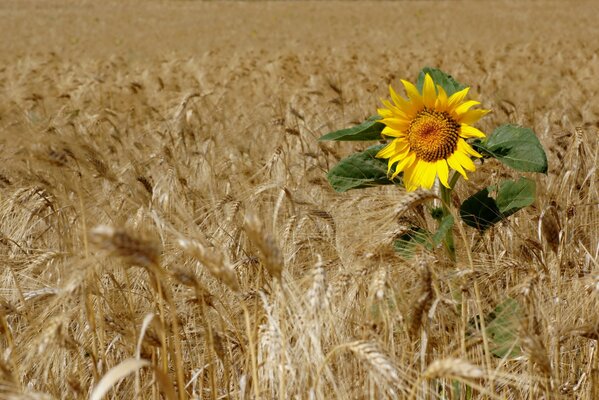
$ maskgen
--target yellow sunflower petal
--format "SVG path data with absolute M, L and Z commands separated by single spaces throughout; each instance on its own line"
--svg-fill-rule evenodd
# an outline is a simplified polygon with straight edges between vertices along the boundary
M 463 176 L 465 180 L 469 180 L 468 179 L 467 175 L 462 166 L 460 162 L 460 157 L 456 154 L 459 152 L 454 152 L 447 160 L 449 167 L 455 170 Z
M 389 90 L 391 97 L 393 101 L 396 105 L 399 110 L 403 110 L 405 113 L 409 113 L 412 111 L 412 107 L 408 101 L 402 97 L 398 95 L 392 87 L 390 84 L 389 89 Z M 411 114 L 410 117 L 412 116 Z
M 397 155 L 401 156 L 400 159 L 405 157 L 409 151 L 410 150 L 409 145 L 407 141 L 398 140 L 394 140 L 395 146 L 393 150 L 393 154 L 390 155 L 386 158 L 394 159 Z M 396 163 L 399 159 L 393 162 L 391 163 Z
M 435 108 L 438 111 L 443 112 L 447 110 L 448 102 L 448 97 L 444 89 L 439 85 L 437 85 L 438 96 L 436 101 Z
M 378 115 L 379 115 L 384 118 L 388 118 L 393 117 L 394 114 L 392 110 L 385 108 L 378 108 L 377 111 Z
M 475 123 L 492 110 L 478 109 L 476 110 L 470 110 L 463 114 L 459 117 L 459 122 L 471 125 Z
M 422 91 L 422 99 L 424 106 L 430 109 L 434 108 L 437 95 L 434 82 L 428 73 L 425 76 Z
M 423 187 L 427 189 L 431 188 L 434 182 L 436 175 L 436 164 L 427 162 L 422 160 L 417 160 L 414 164 L 414 168 L 410 169 L 411 175 L 406 169 L 404 172 L 404 182 L 407 177 L 409 184 L 405 186 L 416 187 Z M 408 176 L 406 177 L 406 173 Z
M 401 81 L 404 86 L 412 105 L 414 109 L 421 109 L 423 106 L 422 98 L 416 87 L 411 83 L 407 81 L 403 80 L 401 80 Z
M 405 149 L 410 149 L 409 142 L 403 138 L 398 138 L 395 140 L 396 144 L 396 152 L 399 153 L 404 152 Z
M 388 169 L 387 174 L 389 173 L 394 163 L 400 162 L 401 163 L 397 166 L 401 166 L 403 161 L 406 160 L 409 152 L 409 148 L 406 148 L 405 150 L 399 153 L 396 153 L 393 157 L 389 159 L 388 165 Z M 402 169 L 397 170 L 399 169 L 396 168 L 395 173 L 394 171 L 393 177 L 397 176 L 397 175 Z
M 455 93 L 449 97 L 448 102 L 448 111 L 451 112 L 462 102 L 468 93 L 470 88 L 468 87 L 464 89 Z
M 379 151 L 375 156 L 377 158 L 387 158 L 391 157 L 394 153 L 396 144 L 394 140 L 392 142 L 388 144 Z
M 465 153 L 479 158 L 483 156 L 482 155 L 475 151 L 466 141 L 461 138 L 459 138 L 457 144 L 457 150 Z
M 427 189 L 431 189 L 434 183 L 435 179 L 437 175 L 437 167 L 436 162 L 426 162 L 420 161 L 423 165 L 421 174 L 420 181 L 421 186 Z
M 390 115 L 385 115 L 384 117 L 398 116 L 404 119 L 410 119 L 410 117 L 403 111 L 388 100 L 381 99 L 383 100 L 381 100 L 385 107 L 387 108 Z
M 391 157 L 389 161 L 392 165 L 404 159 L 408 156 L 409 150 L 410 152 L 409 146 L 402 146 L 404 147 L 397 146 L 395 152 L 395 153 L 392 158 Z
M 411 122 L 404 119 L 398 118 L 385 118 L 379 121 L 383 123 L 389 127 L 393 128 L 393 129 L 401 131 L 406 131 L 409 127 Z
M 383 128 L 382 133 L 384 136 L 395 137 L 401 137 L 406 135 L 402 132 L 396 129 L 386 126 L 387 127 Z
M 472 126 L 465 124 L 461 124 L 460 136 L 464 138 L 483 138 L 486 136 L 483 132 L 476 128 Z
M 419 165 L 418 161 L 413 163 L 413 164 L 409 166 L 404 169 L 403 180 L 404 185 L 407 191 L 413 191 L 417 189 L 418 185 L 415 183 L 414 176 Z
M 381 99 L 381 101 L 386 108 L 390 111 L 396 112 L 395 111 L 399 110 L 397 107 L 388 100 L 386 99 Z
M 479 102 L 474 100 L 471 100 L 464 102 L 455 108 L 454 113 L 455 115 L 459 117 L 461 115 L 465 113 L 472 107 L 481 103 Z
M 474 100 L 465 100 L 470 88 L 466 88 L 450 96 L 441 86 L 435 84 L 431 76 L 425 74 L 421 94 L 413 83 L 402 80 L 407 96 L 403 97 L 397 95 L 393 88 L 389 87 L 391 99 L 381 100 L 385 108 L 381 107 L 378 111 L 383 118 L 379 121 L 385 125 L 382 134 L 394 140 L 377 153 L 377 157 L 387 159 L 388 173 L 392 173 L 392 178 L 403 172 L 404 185 L 409 192 L 421 187 L 431 189 L 438 175 L 441 185 L 449 187 L 450 168 L 467 178 L 466 171 L 474 171 L 476 167 L 471 157 L 482 157 L 464 139 L 485 137 L 484 133 L 472 125 L 489 111 L 485 110 L 474 110 L 470 108 L 481 103 Z M 447 148 L 456 148 L 452 154 L 447 153 Z
M 475 171 L 475 166 L 473 162 L 468 155 L 460 150 L 456 150 L 452 156 L 449 158 L 453 157 L 456 162 L 460 164 L 463 168 L 469 171 Z
M 445 159 L 441 159 L 441 160 L 436 161 L 436 167 L 438 176 L 440 181 L 444 186 L 448 188 L 450 187 L 448 182 L 449 172 L 447 161 Z
M 392 179 L 394 178 L 401 172 L 408 168 L 415 162 L 416 158 L 416 154 L 413 152 L 411 152 L 402 160 L 397 164 L 396 169 L 393 175 L 392 174 Z

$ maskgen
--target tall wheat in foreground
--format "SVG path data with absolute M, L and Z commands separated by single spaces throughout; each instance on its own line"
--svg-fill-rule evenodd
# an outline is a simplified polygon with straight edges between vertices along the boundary
M 119 3 L 118 12 L 103 5 L 34 5 L 22 2 L 0 6 L 2 32 L 0 78 L 0 399 L 573 399 L 599 399 L 599 209 L 597 79 L 597 47 L 591 40 L 595 5 L 581 3 L 579 12 L 555 3 L 489 5 L 493 18 L 476 5 L 403 3 L 378 6 L 355 4 L 223 4 L 176 2 L 138 7 Z M 367 150 L 368 144 L 317 141 L 323 134 L 364 123 L 401 77 L 416 77 L 422 65 L 434 65 L 473 82 L 471 97 L 493 111 L 476 124 L 489 138 L 501 123 L 531 127 L 547 151 L 548 173 L 514 172 L 495 158 L 484 156 L 444 200 L 434 186 L 409 192 L 390 184 L 338 194 L 325 176 L 340 161 Z M 533 203 L 481 230 L 465 223 L 457 208 L 476 192 L 522 176 L 537 187 Z M 445 204 L 455 221 L 451 231 L 456 262 L 449 259 L 444 237 L 432 246 L 422 232 L 439 232 L 440 222 L 431 215 Z M 502 29 L 516 22 L 531 21 L 519 30 Z M 377 158 L 386 177 L 389 159 Z M 446 20 L 460 29 L 438 29 Z

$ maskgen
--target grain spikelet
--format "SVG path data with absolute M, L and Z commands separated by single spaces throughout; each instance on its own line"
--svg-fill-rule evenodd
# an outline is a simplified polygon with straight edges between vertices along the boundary
M 55 296 L 59 293 L 59 289 L 55 288 L 47 287 L 45 287 L 40 289 L 28 291 L 24 293 L 24 299 L 28 301 L 36 299 L 46 299 L 49 297 Z
M 68 161 L 67 153 L 59 149 L 49 148 L 46 153 L 41 156 L 51 164 L 61 167 L 65 167 Z
M 386 267 L 382 266 L 375 272 L 372 282 L 371 287 L 371 294 L 373 298 L 377 301 L 383 300 L 385 293 L 385 289 L 387 281 L 387 271 Z
M 323 210 L 314 209 L 310 211 L 310 215 L 326 221 L 330 227 L 332 232 L 332 237 L 335 237 L 337 229 L 336 226 L 333 216 L 328 212 L 324 210 Z
M 395 211 L 396 217 L 400 217 L 402 215 L 408 210 L 429 200 L 435 198 L 439 197 L 430 190 L 419 189 L 413 192 L 409 192 L 405 193 L 396 206 Z
M 40 336 L 41 340 L 38 344 L 37 353 L 41 355 L 45 353 L 52 343 L 57 344 L 63 348 L 75 351 L 78 350 L 79 345 L 72 336 L 72 332 L 69 326 L 68 316 L 57 316 L 47 321 L 43 329 L 43 333 Z
M 551 363 L 546 349 L 544 344 L 541 339 L 538 335 L 528 335 L 521 338 L 522 346 L 529 358 L 546 377 L 551 377 L 552 373 Z
M 285 225 L 283 236 L 283 242 L 285 246 L 289 241 L 291 237 L 293 229 L 294 228 L 297 221 L 297 215 L 293 214 L 295 215 L 290 216 Z
M 599 273 L 595 274 L 594 274 L 587 278 L 587 282 L 585 286 L 585 288 L 589 293 L 594 294 L 599 297 Z
M 176 172 L 174 168 L 169 168 L 165 174 L 157 181 L 152 191 L 152 202 L 166 212 L 173 212 L 175 200 L 180 192 L 180 187 Z
M 4 174 L 0 174 L 0 186 L 1 188 L 5 188 L 11 185 L 12 185 L 12 183 L 10 179 L 5 175 Z
M 546 241 L 549 245 L 552 251 L 557 254 L 559 247 L 561 236 L 561 226 L 559 218 L 556 207 L 553 205 L 551 205 L 545 209 L 541 215 L 540 220 L 540 224 L 542 235 Z
M 229 203 L 233 202 L 235 200 L 232 195 L 228 194 L 223 197 L 223 198 L 216 202 L 215 206 L 215 210 L 222 212 L 225 210 L 225 206 Z
M 241 202 L 236 200 L 235 200 L 231 202 L 231 206 L 227 217 L 227 222 L 232 222 L 234 218 L 237 214 L 239 211 L 241 207 Z
M 432 274 L 428 263 L 424 256 L 421 256 L 419 263 L 419 267 L 420 279 L 416 294 L 416 299 L 413 304 L 412 307 L 409 332 L 412 337 L 416 337 L 420 328 L 421 327 L 432 304 L 433 299 Z
M 234 269 L 227 261 L 222 253 L 215 248 L 208 249 L 197 240 L 180 237 L 176 242 L 185 253 L 199 261 L 202 265 L 206 267 L 213 276 L 228 286 L 233 290 L 238 291 L 239 287 L 237 276 Z
M 37 215 L 44 211 L 45 208 L 52 208 L 53 199 L 42 187 L 34 187 L 22 188 L 15 191 L 10 198 L 10 208 L 15 211 L 24 207 L 31 217 Z
M 211 346 L 218 357 L 224 364 L 227 352 L 226 345 L 225 347 L 226 342 L 223 336 L 216 332 L 212 332 L 211 339 Z
M 90 146 L 86 146 L 87 160 L 95 170 L 99 176 L 113 182 L 117 180 L 116 176 L 109 166 L 104 160 L 100 153 Z
M 195 275 L 190 271 L 186 269 L 182 268 L 175 268 L 172 272 L 173 277 L 182 284 L 186 286 L 192 287 L 195 291 L 196 301 L 200 301 L 209 306 L 213 306 L 213 296 L 207 288 L 203 285 L 200 282 Z
M 263 367 L 261 371 L 264 380 L 269 381 L 272 388 L 277 387 L 276 383 L 278 376 L 281 376 L 287 370 L 291 370 L 291 366 L 287 362 L 290 358 L 286 348 L 282 345 L 284 336 L 281 327 L 279 304 L 276 300 L 270 303 L 267 297 L 263 292 L 258 292 L 262 301 L 265 313 L 266 319 L 259 327 L 259 346 L 258 361 Z
M 264 169 L 270 173 L 270 172 L 273 167 L 280 158 L 282 153 L 283 153 L 283 148 L 282 146 L 278 146 L 275 150 L 269 161 L 266 164 Z
M 269 273 L 276 278 L 280 280 L 284 263 L 282 253 L 273 236 L 265 230 L 261 222 L 256 215 L 248 213 L 245 218 L 244 228 L 250 240 L 260 251 L 262 256 L 262 260 Z
M 102 249 L 110 252 L 117 256 L 121 257 L 127 264 L 141 266 L 149 268 L 160 265 L 160 251 L 158 245 L 152 242 L 134 237 L 123 230 L 104 225 L 101 225 L 94 228 L 91 232 L 91 241 L 97 246 Z
M 8 315 L 15 314 L 18 312 L 16 307 L 13 304 L 1 297 L 0 298 L 0 315 L 4 316 Z M 26 296 L 25 299 L 27 300 Z
M 599 340 L 599 323 L 588 323 L 583 325 L 578 326 L 569 330 L 569 336 L 578 336 L 588 338 L 588 339 Z
M 153 186 L 149 178 L 146 177 L 142 175 L 140 175 L 136 177 L 136 181 L 137 181 L 142 184 L 142 185 L 144 188 L 149 194 L 151 197 L 153 194 Z
M 401 382 L 400 375 L 398 370 L 389 358 L 389 357 L 382 352 L 377 344 L 369 341 L 357 341 L 348 344 L 348 348 L 360 359 L 368 364 L 371 368 L 372 373 L 381 377 L 389 384 L 396 387 L 401 387 Z
M 588 158 L 584 144 L 585 142 L 584 133 L 584 129 L 581 127 L 575 127 L 574 133 L 574 146 L 572 147 L 576 150 L 576 155 L 581 162 L 583 162 Z
M 313 283 L 307 293 L 308 302 L 312 310 L 319 310 L 328 307 L 327 285 L 324 264 L 320 255 L 317 255 L 317 262 L 314 267 L 312 272 L 313 278 Z
M 195 93 L 190 93 L 184 96 L 184 97 L 179 104 L 176 109 L 174 115 L 174 121 L 177 125 L 178 129 L 182 130 L 187 124 L 186 112 L 187 106 L 191 99 L 202 96 L 199 92 L 193 92 Z
M 485 374 L 483 370 L 467 361 L 455 358 L 446 358 L 448 359 L 437 360 L 433 361 L 428 367 L 424 373 L 424 376 L 428 379 L 434 379 L 452 377 L 456 378 L 475 379 L 484 378 Z

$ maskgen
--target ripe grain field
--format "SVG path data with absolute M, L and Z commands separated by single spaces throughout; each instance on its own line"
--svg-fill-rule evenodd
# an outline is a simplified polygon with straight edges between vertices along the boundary
M 0 327 L 0 399 L 130 398 L 143 399 L 599 399 L 598 135 L 599 131 L 599 2 L 419 2 L 281 3 L 6 1 L 0 2 Z M 423 66 L 436 66 L 472 86 L 473 97 L 494 111 L 479 124 L 486 133 L 504 121 L 532 127 L 548 152 L 549 173 L 536 176 L 537 202 L 481 235 L 455 228 L 458 263 L 450 267 L 441 249 L 420 252 L 406 260 L 393 251 L 394 235 L 412 221 L 434 223 L 401 189 L 387 186 L 338 194 L 329 187 L 325 171 L 363 144 L 318 142 L 318 136 L 365 120 L 401 79 L 414 79 Z M 496 161 L 488 160 L 453 192 L 457 201 L 511 173 Z M 507 334 L 488 330 L 495 308 L 509 298 L 517 311 Z M 494 348 L 500 334 L 513 338 L 513 348 L 500 358 Z

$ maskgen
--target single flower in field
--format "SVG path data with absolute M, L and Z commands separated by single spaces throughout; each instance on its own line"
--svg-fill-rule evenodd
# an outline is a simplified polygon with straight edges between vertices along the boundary
M 378 113 L 383 118 L 379 121 L 386 125 L 382 132 L 383 135 L 394 138 L 389 144 L 379 151 L 376 157 L 388 159 L 388 174 L 393 169 L 392 179 L 403 171 L 403 182 L 407 191 L 413 191 L 420 187 L 430 189 L 438 175 L 441 184 L 448 188 L 449 168 L 456 170 L 468 180 L 465 170 L 474 171 L 475 166 L 470 156 L 482 157 L 464 140 L 470 138 L 482 138 L 486 135 L 472 125 L 491 110 L 471 109 L 480 102 L 472 100 L 464 101 L 469 89 L 468 87 L 449 96 L 441 86 L 435 84 L 430 75 L 426 73 L 421 94 L 412 83 L 402 80 L 408 99 L 401 97 L 390 87 L 391 101 L 383 100 L 384 108 L 378 109 Z

